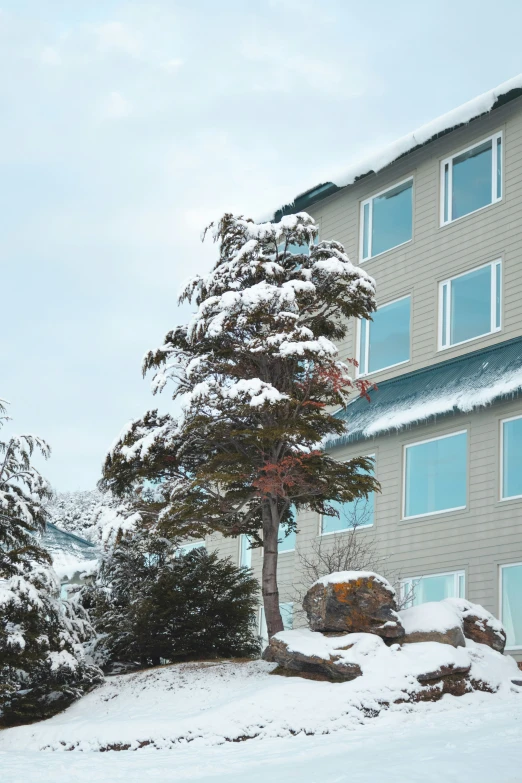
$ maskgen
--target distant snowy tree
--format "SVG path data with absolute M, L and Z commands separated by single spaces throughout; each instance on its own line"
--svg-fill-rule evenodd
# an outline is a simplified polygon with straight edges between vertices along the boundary
M 97 489 L 91 490 L 54 493 L 46 506 L 49 517 L 49 521 L 61 529 L 80 536 L 94 542 L 96 529 L 94 522 L 94 516 L 97 509 L 104 502 L 104 494 Z
M 340 361 L 335 341 L 344 339 L 349 318 L 369 318 L 375 309 L 375 283 L 365 272 L 351 264 L 341 245 L 333 240 L 315 243 L 317 228 L 311 216 L 301 212 L 274 223 L 259 224 L 227 213 L 214 228 L 214 239 L 219 243 L 220 257 L 209 275 L 192 279 L 179 298 L 196 303 L 197 311 L 189 324 L 169 331 L 162 346 L 144 357 L 143 371 L 155 370 L 153 389 L 160 392 L 169 380 L 174 382 L 173 398 L 183 398 L 183 414 L 177 419 L 151 410 L 124 430 L 104 465 L 104 486 L 121 496 L 148 481 L 162 488 L 165 504 L 158 523 L 165 534 L 199 536 L 218 530 L 226 536 L 250 535 L 253 545 L 264 547 L 262 591 L 269 636 L 283 629 L 276 576 L 280 524 L 289 533 L 296 525 L 292 507 L 337 516 L 331 502 L 348 502 L 378 489 L 378 484 L 369 473 L 372 461 L 361 457 L 344 462 L 333 459 L 323 448 L 326 438 L 344 433 L 344 423 L 330 412 L 346 404 L 354 392 L 366 394 L 369 383 L 352 379 L 353 360 Z
M 235 657 L 259 654 L 256 621 L 257 595 L 259 586 L 249 570 L 239 568 L 228 560 L 223 560 L 203 549 L 180 554 L 176 542 L 160 537 L 141 524 L 130 534 L 122 535 L 111 551 L 104 559 L 96 583 L 82 589 L 82 600 L 93 618 L 99 635 L 96 652 L 97 659 L 105 663 L 134 661 L 144 666 L 157 665 L 163 661 L 177 661 L 213 657 Z
M 36 449 L 47 459 L 50 451 L 46 443 L 38 437 L 27 435 L 0 441 L 0 726 L 29 721 L 49 716 L 63 709 L 101 679 L 101 671 L 85 658 L 82 646 L 92 632 L 85 612 L 59 600 L 60 584 L 50 565 L 50 556 L 40 547 L 38 535 L 44 530 L 46 515 L 44 502 L 50 493 L 48 484 L 30 461 Z M 6 421 L 5 408 L 0 404 L 0 427 Z

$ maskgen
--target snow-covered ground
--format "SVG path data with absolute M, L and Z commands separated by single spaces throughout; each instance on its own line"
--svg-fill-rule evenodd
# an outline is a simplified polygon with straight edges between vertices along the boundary
M 377 782 L 456 781 L 511 783 L 522 780 L 522 693 L 508 690 L 499 695 L 476 693 L 458 698 L 447 696 L 435 704 L 397 705 L 372 718 L 360 713 L 349 694 L 356 682 L 335 684 L 267 675 L 274 666 L 260 661 L 245 663 L 186 664 L 112 678 L 67 711 L 47 721 L 0 732 L 0 778 L 3 783 L 45 783 L 62 779 L 93 783 L 119 781 L 211 781 L 215 783 L 299 781 L 303 783 Z M 142 749 L 117 752 L 98 752 L 104 747 L 123 744 Z

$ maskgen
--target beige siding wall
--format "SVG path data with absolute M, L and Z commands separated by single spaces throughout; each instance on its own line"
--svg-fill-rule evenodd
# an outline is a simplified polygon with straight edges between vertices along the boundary
M 522 99 L 518 99 L 489 115 L 453 132 L 405 157 L 377 175 L 370 175 L 351 187 L 311 207 L 309 211 L 320 222 L 322 239 L 334 239 L 343 243 L 352 262 L 359 264 L 359 214 L 362 201 L 409 176 L 413 176 L 413 238 L 411 242 L 360 264 L 376 280 L 378 306 L 408 294 L 412 295 L 411 358 L 409 363 L 370 375 L 376 382 L 475 350 L 522 334 L 521 301 L 522 293 Z M 437 344 L 438 284 L 444 279 L 502 257 L 503 306 L 502 331 L 441 351 Z M 498 131 L 503 133 L 504 161 L 504 192 L 502 201 L 440 228 L 440 161 Z M 355 323 L 351 323 L 347 337 L 341 346 L 342 357 L 356 357 Z
M 378 175 L 373 175 L 309 209 L 320 223 L 321 238 L 342 241 L 352 261 L 359 264 L 359 217 L 361 201 L 411 175 L 414 179 L 413 241 L 363 264 L 364 269 L 376 279 L 378 305 L 411 293 L 412 300 L 411 362 L 370 376 L 376 382 L 522 335 L 522 99 L 518 99 L 493 113 L 451 133 L 400 160 Z M 500 501 L 500 419 L 522 413 L 522 400 L 514 400 L 469 414 L 441 417 L 436 423 L 422 424 L 396 434 L 385 435 L 336 450 L 340 459 L 363 454 L 374 454 L 382 493 L 376 497 L 374 526 L 356 533 L 374 540 L 378 557 L 387 557 L 386 573 L 404 578 L 457 570 L 465 570 L 466 596 L 499 615 L 499 566 L 522 561 L 522 500 Z M 406 444 L 464 429 L 468 430 L 468 501 L 466 509 L 407 521 L 402 519 L 403 450 Z M 498 258 L 502 258 L 502 331 L 440 352 L 437 344 L 438 282 Z M 440 162 L 448 156 L 498 131 L 503 131 L 504 165 L 503 200 L 446 227 L 440 227 L 439 191 Z M 292 601 L 294 584 L 299 581 L 299 552 L 309 552 L 321 529 L 318 515 L 304 512 L 299 519 L 296 551 L 280 555 L 279 572 L 281 601 Z M 239 562 L 238 540 L 224 540 L 216 535 L 207 543 Z M 353 322 L 341 347 L 341 357 L 356 357 L 355 330 Z M 252 553 L 253 572 L 260 579 L 262 559 L 259 551 Z M 326 536 L 324 545 L 331 546 L 332 536 Z

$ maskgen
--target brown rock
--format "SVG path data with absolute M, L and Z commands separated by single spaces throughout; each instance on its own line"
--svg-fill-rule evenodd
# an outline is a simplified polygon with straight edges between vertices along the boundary
M 490 613 L 480 605 L 472 603 L 464 599 L 455 598 L 457 599 L 446 599 L 445 603 L 450 604 L 461 617 L 463 622 L 463 630 L 464 636 L 478 643 L 486 645 L 503 654 L 506 642 L 506 633 L 500 622 Z
M 436 642 L 450 645 L 454 647 L 465 647 L 465 640 L 463 632 L 459 625 L 454 625 L 456 626 L 445 631 L 439 631 L 435 630 L 429 631 L 418 631 L 407 634 L 401 639 L 401 644 L 406 644 L 424 642 Z
M 294 672 L 299 673 L 306 677 L 313 676 L 314 679 L 324 679 L 334 682 L 346 682 L 362 675 L 362 671 L 358 665 L 341 660 L 341 655 L 332 655 L 327 658 L 322 658 L 315 655 L 309 655 L 289 649 L 287 643 L 273 636 L 269 645 L 262 654 L 263 659 L 270 662 L 276 662 L 285 669 Z
M 361 632 L 375 634 L 385 639 L 396 640 L 403 636 L 404 630 L 398 617 L 394 592 L 385 580 L 370 572 L 340 572 L 320 580 L 311 587 L 304 598 L 303 607 L 307 614 L 311 629 L 315 631 L 344 633 Z
M 440 666 L 436 671 L 426 673 L 417 676 L 417 680 L 421 683 L 428 683 L 440 680 L 445 677 L 452 675 L 464 676 L 469 674 L 471 668 L 471 664 L 464 666 L 460 666 L 453 664 Z

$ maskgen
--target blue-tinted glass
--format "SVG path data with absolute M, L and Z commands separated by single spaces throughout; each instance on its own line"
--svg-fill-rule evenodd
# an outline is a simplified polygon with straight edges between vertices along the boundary
M 280 603 L 279 606 L 281 617 L 283 622 L 284 630 L 292 630 L 293 626 L 293 603 Z
M 290 551 L 295 549 L 296 535 L 295 530 L 290 533 L 291 534 L 286 535 L 286 529 L 284 525 L 280 525 L 278 535 L 279 542 L 278 547 L 278 552 L 283 552 Z M 294 506 L 291 507 L 291 512 L 294 519 L 296 518 L 296 511 Z
M 451 281 L 451 327 L 450 343 L 454 344 L 491 332 L 491 267 L 487 266 L 455 279 Z
M 406 297 L 379 308 L 372 316 L 373 320 L 369 325 L 370 332 L 369 361 L 368 372 L 372 372 L 410 359 L 410 309 L 411 297 Z
M 365 203 L 363 210 L 363 258 L 367 258 L 369 254 L 369 217 L 370 203 Z
M 466 506 L 467 478 L 467 439 L 466 432 L 456 435 L 419 444 L 406 448 L 405 516 L 409 517 Z
M 496 328 L 500 328 L 501 322 L 501 265 L 500 263 L 495 266 L 496 286 L 496 301 L 495 306 L 496 310 L 495 317 L 495 324 Z
M 353 501 L 344 504 L 333 501 L 329 504 L 339 512 L 339 517 L 329 516 L 323 516 L 322 521 L 322 534 L 346 530 L 355 527 L 369 526 L 373 525 L 374 517 L 374 493 L 372 493 L 366 498 L 359 498 Z M 373 470 L 369 473 L 373 476 Z
M 414 591 L 413 604 L 416 605 L 433 601 L 440 601 L 446 598 L 457 597 L 456 592 L 456 582 L 454 574 L 448 574 L 438 576 L 424 577 L 414 582 Z
M 448 287 L 445 283 L 442 288 L 442 344 L 444 347 L 447 343 L 447 291 Z
M 360 374 L 366 374 L 367 370 L 366 343 L 366 336 L 368 325 L 368 323 L 365 318 L 360 321 L 360 342 L 359 357 L 360 361 L 359 370 Z
M 509 421 L 503 423 L 503 492 L 502 494 L 504 498 L 522 495 L 522 418 Z
M 502 149 L 501 140 L 500 137 L 497 141 L 497 198 L 501 198 L 502 194 Z
M 444 222 L 448 221 L 448 213 L 449 191 L 449 168 L 448 164 L 445 164 L 444 171 Z
M 502 568 L 502 622 L 505 628 L 507 636 L 507 647 L 522 647 L 522 565 L 506 567 Z
M 371 255 L 373 256 L 404 243 L 412 238 L 412 180 L 373 199 L 372 230 L 372 240 Z
M 245 535 L 240 535 L 240 566 L 250 568 L 251 566 L 252 555 L 251 542 L 249 536 Z
M 492 202 L 492 142 L 489 141 L 453 159 L 452 178 L 452 219 L 456 219 L 487 205 Z

